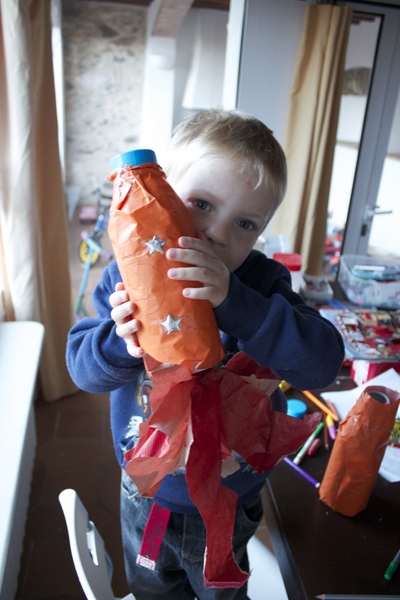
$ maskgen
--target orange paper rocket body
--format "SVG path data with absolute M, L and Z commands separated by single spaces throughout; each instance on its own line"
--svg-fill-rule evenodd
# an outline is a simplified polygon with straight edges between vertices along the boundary
M 188 299 L 181 295 L 184 287 L 194 287 L 200 284 L 184 281 L 175 281 L 168 278 L 167 271 L 172 266 L 188 266 L 169 262 L 164 255 L 169 248 L 178 246 L 177 240 L 181 235 L 196 237 L 189 214 L 185 206 L 166 180 L 165 174 L 156 163 L 148 163 L 138 166 L 126 165 L 113 171 L 110 177 L 114 184 L 108 231 L 117 263 L 126 289 L 130 298 L 136 304 L 135 317 L 142 323 L 138 335 L 139 343 L 147 355 L 159 362 L 185 366 L 191 372 L 212 367 L 223 358 L 224 353 L 212 307 L 208 301 Z
M 340 423 L 334 446 L 319 491 L 320 499 L 332 509 L 346 516 L 354 516 L 366 508 L 376 479 L 389 437 L 393 428 L 397 409 L 400 401 L 400 394 L 392 390 L 379 386 L 365 388 L 355 405 L 349 412 L 345 419 Z M 377 394 L 385 399 L 385 404 L 379 401 L 373 396 Z

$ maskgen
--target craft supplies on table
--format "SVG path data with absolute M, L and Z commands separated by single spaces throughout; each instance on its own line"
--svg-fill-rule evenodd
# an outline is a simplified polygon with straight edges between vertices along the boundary
M 333 298 L 333 291 L 326 277 L 307 275 L 303 275 L 303 279 L 304 283 L 300 290 L 301 294 L 305 299 L 310 300 L 317 302 L 327 302 Z
M 400 362 L 400 310 L 393 311 L 360 309 L 356 308 L 351 310 L 346 308 L 338 309 L 324 309 L 320 310 L 321 315 L 333 323 L 341 335 L 347 352 L 352 360 L 366 360 L 370 362 Z
M 400 308 L 400 262 L 384 257 L 376 257 L 342 254 L 340 261 L 338 280 L 341 287 L 349 301 L 357 305 L 372 307 Z

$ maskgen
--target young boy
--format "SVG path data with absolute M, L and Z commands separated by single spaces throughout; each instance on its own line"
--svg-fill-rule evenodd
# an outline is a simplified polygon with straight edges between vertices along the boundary
M 200 282 L 202 287 L 184 287 L 183 296 L 210 301 L 213 308 L 227 356 L 242 351 L 299 389 L 321 389 L 333 382 L 343 361 L 343 343 L 336 329 L 292 290 L 289 270 L 252 248 L 282 200 L 286 184 L 286 163 L 283 151 L 268 128 L 255 118 L 239 112 L 212 109 L 200 112 L 179 125 L 171 141 L 165 169 L 169 182 L 190 212 L 197 238 L 181 237 L 176 248 L 169 249 L 166 255 L 171 265 L 168 275 L 171 279 Z M 165 477 L 155 498 L 159 505 L 172 511 L 161 545 L 155 572 L 135 565 L 153 500 L 140 497 L 134 484 L 123 469 L 124 455 L 137 441 L 139 424 L 149 416 L 151 384 L 142 363 L 143 351 L 138 344 L 136 334 L 141 325 L 135 318 L 135 307 L 124 288 L 115 260 L 105 268 L 102 278 L 94 293 L 93 302 L 98 314 L 95 318 L 85 318 L 71 329 L 67 349 L 67 364 L 73 380 L 80 388 L 94 393 L 110 391 L 112 431 L 117 457 L 122 469 L 121 520 L 127 577 L 130 588 L 138 600 L 168 599 L 237 600 L 246 598 L 246 588 L 206 589 L 203 584 L 203 564 L 205 545 L 205 530 L 201 517 L 189 497 L 183 469 Z M 263 514 L 259 494 L 268 474 L 258 474 L 238 456 L 240 469 L 222 480 L 224 484 L 238 493 L 238 504 L 233 541 L 236 560 L 242 569 L 248 571 L 247 542 L 254 533 Z M 286 411 L 284 395 L 278 389 L 271 397 L 274 410 Z M 188 266 L 174 266 L 175 260 Z

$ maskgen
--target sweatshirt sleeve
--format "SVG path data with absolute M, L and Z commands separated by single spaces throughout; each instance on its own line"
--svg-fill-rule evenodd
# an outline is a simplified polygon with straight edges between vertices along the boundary
M 111 307 L 109 303 L 109 296 L 114 290 L 115 283 L 122 280 L 114 260 L 104 269 L 101 281 L 96 287 L 93 296 L 93 303 L 97 313 L 96 318 L 85 317 L 72 327 L 68 336 L 66 352 L 67 367 L 74 382 L 80 389 L 94 393 L 100 393 L 112 391 L 137 377 L 137 371 L 143 369 L 143 363 L 141 359 L 135 359 L 128 354 L 124 340 L 115 334 L 116 326 L 110 315 Z
M 244 273 L 239 270 L 231 276 L 230 288 L 227 298 L 215 311 L 219 328 L 227 338 L 236 339 L 237 347 L 255 360 L 261 365 L 269 368 L 279 377 L 285 380 L 298 389 L 321 389 L 331 384 L 341 367 L 344 357 L 344 348 L 342 338 L 336 328 L 315 309 L 305 304 L 301 297 L 292 290 L 290 282 L 290 275 L 286 268 L 272 260 L 264 258 L 253 261 L 253 266 Z

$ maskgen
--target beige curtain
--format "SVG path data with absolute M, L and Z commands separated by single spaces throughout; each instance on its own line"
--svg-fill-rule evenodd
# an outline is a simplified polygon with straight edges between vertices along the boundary
M 76 390 L 68 374 L 65 364 L 65 349 L 68 330 L 73 323 L 68 258 L 67 220 L 59 157 L 51 43 L 51 0 L 1 0 L 0 19 L 0 125 L 1 174 L 0 179 L 0 255 L 5 319 L 10 320 L 34 320 L 43 323 L 45 330 L 42 358 L 39 373 L 39 390 L 41 397 L 49 401 L 62 397 Z
M 346 52 L 352 13 L 348 7 L 307 4 L 305 11 L 304 26 L 290 98 L 284 145 L 288 164 L 288 187 L 286 196 L 271 225 L 274 234 L 288 234 L 294 250 L 302 255 L 304 271 L 309 274 L 319 275 L 322 267 L 330 186 Z

